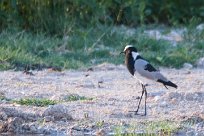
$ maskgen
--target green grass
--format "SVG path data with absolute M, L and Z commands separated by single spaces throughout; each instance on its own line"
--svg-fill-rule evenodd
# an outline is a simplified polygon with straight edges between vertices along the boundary
M 80 101 L 87 100 L 93 100 L 93 98 L 88 98 L 84 96 L 74 95 L 75 94 L 71 95 L 70 95 L 65 98 L 65 101 L 75 101 L 82 100 Z
M 157 135 L 161 136 L 165 135 L 166 136 L 170 136 L 174 133 L 179 129 L 179 123 L 174 122 L 170 121 L 147 121 L 149 122 L 137 123 L 133 125 L 125 126 L 117 126 L 115 129 L 115 136 L 157 136 Z
M 13 101 L 13 102 L 21 105 L 34 106 L 42 107 L 50 105 L 54 105 L 58 103 L 57 102 L 53 100 L 45 99 L 40 99 L 28 98 L 24 98 L 26 99 L 14 100 Z
M 99 26 L 83 28 L 71 27 L 69 32 L 68 32 L 63 36 L 51 36 L 41 33 L 34 34 L 27 31 L 21 31 L 16 29 L 12 29 L 3 30 L 0 34 L 0 69 L 3 70 L 11 69 L 22 70 L 28 65 L 39 65 L 45 68 L 50 67 L 59 67 L 63 69 L 73 69 L 84 68 L 106 62 L 117 64 L 122 64 L 124 61 L 124 56 L 119 54 L 123 49 L 126 44 L 133 44 L 142 54 L 145 58 L 157 66 L 173 67 L 178 68 L 182 67 L 183 63 L 187 62 L 190 63 L 195 64 L 196 60 L 204 55 L 204 31 L 198 33 L 195 28 L 189 28 L 187 32 L 184 35 L 184 41 L 179 42 L 177 46 L 173 46 L 170 42 L 163 40 L 156 40 L 147 36 L 144 32 L 144 30 L 149 29 L 146 26 L 131 30 L 134 32 L 130 35 L 126 34 L 129 29 L 122 27 L 117 27 L 101 25 L 97 25 Z M 164 28 L 164 31 L 167 31 L 171 28 Z
M 159 133 L 161 135 L 165 135 L 169 136 L 171 135 L 178 130 L 179 126 L 178 123 L 173 122 L 169 121 L 159 121 L 155 122 L 147 122 L 147 124 L 146 122 L 147 126 L 146 130 L 148 134 L 148 132 Z
M 0 94 L 0 101 L 4 101 L 2 100 L 6 101 L 10 101 L 10 99 L 9 99 L 4 96 L 1 96 Z
M 38 98 L 40 99 L 34 98 L 23 98 L 18 100 L 10 99 L 9 99 L 4 96 L 0 95 L 0 101 L 6 101 L 10 103 L 16 103 L 21 105 L 32 106 L 43 107 L 51 105 L 55 105 L 55 104 L 63 102 L 78 101 L 83 101 L 87 100 L 90 101 L 94 99 L 94 98 L 89 97 L 91 98 L 89 98 L 84 96 L 80 96 L 76 94 L 72 94 L 74 95 L 70 95 L 64 98 L 64 100 L 56 101 L 58 100 L 52 100 L 45 98 Z

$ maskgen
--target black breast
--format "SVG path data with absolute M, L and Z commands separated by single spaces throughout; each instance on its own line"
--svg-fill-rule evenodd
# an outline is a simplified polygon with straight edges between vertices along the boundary
M 134 67 L 134 60 L 131 54 L 132 53 L 127 53 L 125 59 L 126 57 L 125 61 L 125 65 L 126 63 L 127 68 L 132 75 L 134 75 L 135 70 Z

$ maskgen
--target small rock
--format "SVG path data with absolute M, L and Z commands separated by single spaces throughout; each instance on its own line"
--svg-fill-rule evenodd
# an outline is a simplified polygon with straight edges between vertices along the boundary
M 164 114 L 169 114 L 169 111 L 164 111 Z
M 53 128 L 50 128 L 46 130 L 44 134 L 47 135 L 51 135 L 55 136 L 58 135 L 58 131 L 57 130 Z
M 113 64 L 107 63 L 104 63 L 100 64 L 94 67 L 94 70 L 105 70 L 103 71 L 108 70 L 113 70 L 117 68 L 117 66 Z M 93 61 L 95 60 L 91 60 Z M 96 62 L 92 62 L 94 63 Z
M 155 96 L 154 99 L 155 102 L 159 101 L 161 98 L 161 96 Z
M 125 116 L 123 113 L 112 113 L 110 116 L 110 118 L 121 118 Z
M 183 99 L 183 95 L 181 93 L 175 92 L 171 92 L 166 95 L 168 95 L 168 99 L 172 100 L 173 99 L 179 100 Z
M 200 31 L 204 30 L 204 24 L 200 24 L 195 28 Z
M 84 136 L 84 129 L 81 128 L 77 126 L 75 126 L 71 128 L 71 133 L 70 131 L 71 135 L 73 135 L 76 136 L 74 135 L 80 136 Z
M 95 88 L 95 86 L 92 81 L 85 81 L 83 85 L 82 86 L 82 87 L 87 88 Z
M 71 115 L 70 116 L 69 111 L 67 107 L 63 105 L 57 104 L 59 105 L 53 105 L 48 107 L 44 112 L 42 116 L 45 116 L 43 117 L 48 116 L 53 116 L 55 120 L 61 120 L 62 118 L 66 118 L 67 120 L 71 120 L 73 119 Z
M 188 69 L 192 69 L 193 67 L 193 65 L 189 63 L 184 63 L 183 66 L 183 68 Z
M 19 132 L 22 127 L 23 122 L 22 118 L 18 117 L 14 117 L 16 118 L 9 118 L 8 121 L 8 131 L 11 132 Z
M 4 120 L 3 121 L 7 120 L 7 118 L 8 118 L 6 113 L 4 112 L 0 112 L 0 120 Z
M 193 101 L 194 100 L 194 96 L 193 93 L 187 93 L 185 96 L 186 100 L 189 101 Z
M 175 105 L 176 104 L 178 103 L 178 100 L 175 98 L 174 97 L 171 101 L 171 103 Z
M 195 135 L 196 136 L 203 136 L 204 132 L 204 130 L 200 130 L 202 131 L 197 131 Z
M 160 106 L 163 107 L 167 107 L 167 103 L 168 102 L 164 101 L 162 102 L 161 102 Z
M 7 116 L 12 117 L 19 117 L 23 119 L 24 120 L 28 120 L 35 121 L 41 116 L 39 114 L 33 113 L 27 113 L 20 110 L 14 109 L 16 108 L 10 108 L 4 107 L 1 109 L 0 110 L 2 110 Z
M 106 136 L 107 135 L 104 129 L 101 129 L 96 132 L 96 136 Z
M 29 131 L 30 130 L 30 126 L 28 124 L 24 124 L 23 123 L 22 128 L 24 131 Z
M 7 123 L 3 121 L 0 120 L 0 133 L 8 131 L 7 130 Z
M 204 93 L 200 92 L 195 92 L 193 93 L 186 93 L 185 97 L 187 101 L 191 101 L 202 102 L 204 101 L 204 99 L 203 101 Z
M 160 91 L 156 92 L 152 92 L 148 93 L 148 96 L 151 97 L 160 96 L 164 95 L 166 91 Z
M 188 117 L 184 122 L 188 122 L 186 123 L 193 122 L 195 124 L 196 124 L 204 122 L 204 119 L 199 116 L 190 116 L 192 117 Z
M 46 123 L 47 122 L 54 121 L 54 117 L 52 116 L 45 116 L 44 118 Z
M 37 125 L 36 124 L 32 124 L 30 127 L 31 134 L 32 133 L 36 133 L 37 131 Z
M 193 130 L 191 130 L 185 133 L 187 134 L 185 135 L 190 136 L 195 136 L 195 131 Z
M 204 57 L 199 59 L 198 60 L 196 63 L 197 67 L 200 68 L 204 68 Z
M 196 130 L 202 130 L 203 129 L 204 131 L 204 122 L 199 122 L 201 123 L 197 123 L 195 127 L 196 127 Z

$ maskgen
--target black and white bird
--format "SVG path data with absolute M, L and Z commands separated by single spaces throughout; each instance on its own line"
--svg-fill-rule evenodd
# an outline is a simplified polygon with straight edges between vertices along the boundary
M 136 110 L 137 111 L 131 111 L 136 113 L 134 114 L 137 114 L 140 106 L 140 104 L 144 93 L 145 95 L 145 111 L 144 115 L 146 115 L 146 101 L 147 97 L 146 84 L 140 80 L 143 78 L 146 78 L 161 83 L 168 89 L 167 86 L 171 86 L 172 87 L 177 88 L 177 85 L 173 83 L 170 81 L 159 72 L 161 71 L 159 71 L 151 65 L 148 61 L 141 57 L 139 53 L 138 53 L 136 48 L 131 45 L 127 45 L 121 53 L 124 53 L 125 55 L 125 63 L 130 73 L 138 79 L 142 87 L 142 94 L 139 101 L 138 106 Z

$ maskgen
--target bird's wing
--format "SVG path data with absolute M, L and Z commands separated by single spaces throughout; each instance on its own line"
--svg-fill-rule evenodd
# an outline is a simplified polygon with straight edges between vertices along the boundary
M 151 79 L 157 81 L 159 79 L 164 81 L 168 81 L 167 80 L 157 69 L 153 67 L 150 63 L 143 59 L 138 59 L 136 60 L 135 61 L 135 69 L 140 75 L 149 79 Z
M 159 71 L 157 70 L 149 63 L 147 63 L 144 68 L 144 70 L 146 70 L 150 72 L 152 72 Z

